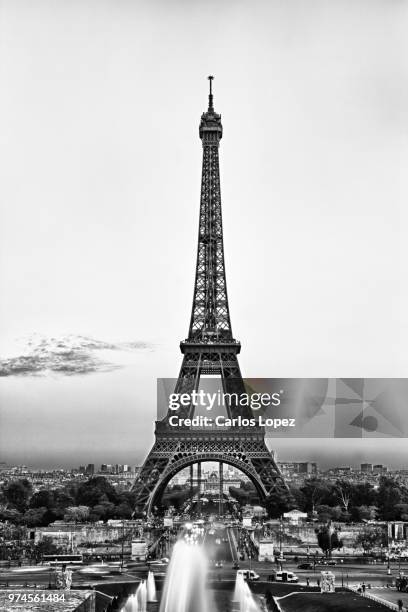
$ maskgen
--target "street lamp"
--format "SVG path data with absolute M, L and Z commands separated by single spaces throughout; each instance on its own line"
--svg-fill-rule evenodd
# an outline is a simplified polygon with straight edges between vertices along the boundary
M 121 571 L 123 572 L 124 551 L 124 517 L 122 520 L 122 534 L 121 553 Z

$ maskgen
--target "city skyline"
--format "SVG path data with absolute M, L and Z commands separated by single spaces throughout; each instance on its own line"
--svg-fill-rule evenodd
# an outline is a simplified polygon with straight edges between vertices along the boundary
M 328 453 L 318 454 L 310 456 L 303 455 L 301 451 L 296 452 L 292 449 L 283 454 L 276 453 L 276 449 L 271 450 L 275 450 L 277 463 L 316 463 L 319 469 L 329 470 L 334 468 L 349 467 L 358 470 L 362 464 L 382 465 L 388 468 L 392 471 L 404 469 L 408 469 L 408 465 L 405 460 L 405 455 L 401 451 L 401 464 L 396 459 L 389 456 L 390 462 L 379 461 L 378 455 L 359 455 L 352 461 L 348 455 L 347 460 L 338 462 L 338 454 L 332 459 L 328 459 Z M 66 471 L 78 469 L 82 464 L 85 467 L 89 465 L 93 465 L 96 473 L 100 474 L 101 466 L 120 467 L 126 466 L 132 471 L 142 465 L 131 461 L 120 462 L 113 458 L 96 461 L 94 457 L 89 456 L 78 463 L 78 465 L 73 465 L 69 463 L 59 464 L 43 464 L 23 463 L 17 464 L 7 460 L 7 456 L 0 456 L 0 467 L 3 463 L 3 469 L 8 468 L 16 468 L 25 467 L 28 469 L 51 471 L 61 469 Z M 225 463 L 225 469 L 238 469 Z M 274 439 L 274 446 L 277 446 L 278 441 Z M 322 458 L 322 462 L 315 458 L 319 456 Z M 210 461 L 205 463 L 214 463 Z

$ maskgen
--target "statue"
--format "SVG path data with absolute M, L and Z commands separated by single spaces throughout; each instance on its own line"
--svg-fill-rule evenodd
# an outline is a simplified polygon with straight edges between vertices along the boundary
M 56 589 L 70 590 L 72 582 L 72 570 L 63 566 L 60 571 L 57 571 L 56 576 Z
M 321 574 L 321 593 L 334 593 L 335 591 L 335 577 L 333 573 L 334 572 L 326 571 L 322 571 Z

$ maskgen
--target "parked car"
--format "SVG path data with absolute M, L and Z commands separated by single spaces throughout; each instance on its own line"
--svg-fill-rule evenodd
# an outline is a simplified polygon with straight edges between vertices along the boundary
M 305 562 L 298 565 L 297 566 L 298 569 L 307 570 L 313 569 L 313 564 L 311 563 Z
M 240 567 L 239 563 L 237 562 L 239 561 L 235 561 L 233 564 L 233 569 L 239 569 Z
M 246 570 L 238 570 L 237 574 L 242 575 L 245 580 L 251 581 L 255 581 L 260 579 L 260 577 L 254 570 L 250 570 L 248 569 Z
M 293 583 L 298 582 L 299 578 L 293 572 L 285 571 L 279 571 L 275 573 L 275 579 L 276 581 L 287 582 L 291 582 Z

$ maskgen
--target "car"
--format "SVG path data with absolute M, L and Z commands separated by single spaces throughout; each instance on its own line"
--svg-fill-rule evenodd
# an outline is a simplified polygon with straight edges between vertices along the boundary
M 337 562 L 334 560 L 326 560 L 319 562 L 315 565 L 320 566 L 333 566 L 337 565 Z
M 293 582 L 298 582 L 299 578 L 293 572 L 285 571 L 279 571 L 275 573 L 275 580 L 277 581 L 286 582 L 290 582 L 295 583 Z
M 215 567 L 220 568 L 224 567 L 223 566 L 223 562 L 222 561 L 218 561 L 215 563 Z
M 307 570 L 313 569 L 313 564 L 306 562 L 298 565 L 297 566 L 298 569 Z
M 243 576 L 244 580 L 253 581 L 259 580 L 260 576 L 253 570 L 245 569 L 247 570 L 238 570 L 237 575 L 239 575 Z
M 94 565 L 85 566 L 79 570 L 79 573 L 90 576 L 92 576 L 100 578 L 105 577 L 108 573 L 109 575 L 110 571 L 109 567 L 105 564 L 101 565 L 101 564 L 98 565 Z
M 169 559 L 165 557 L 165 558 L 160 559 L 152 561 L 148 561 L 147 564 L 151 566 L 152 565 L 156 566 L 157 565 L 166 565 L 169 563 Z
M 233 569 L 239 569 L 240 567 L 238 560 L 237 562 L 236 560 L 233 564 Z
M 218 537 L 215 541 L 215 542 L 216 545 L 220 545 L 221 543 L 221 541 Z

